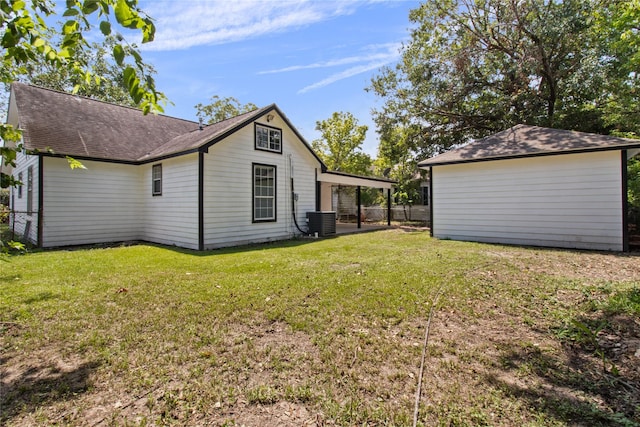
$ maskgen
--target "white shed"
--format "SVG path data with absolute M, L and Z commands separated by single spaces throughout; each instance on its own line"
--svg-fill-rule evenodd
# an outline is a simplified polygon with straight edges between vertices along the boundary
M 418 163 L 420 167 L 430 170 L 431 184 L 431 233 L 436 238 L 496 243 L 599 250 L 626 251 L 629 246 L 627 219 L 627 160 L 640 152 L 640 140 L 622 138 L 524 125 L 518 125 L 512 128 Z

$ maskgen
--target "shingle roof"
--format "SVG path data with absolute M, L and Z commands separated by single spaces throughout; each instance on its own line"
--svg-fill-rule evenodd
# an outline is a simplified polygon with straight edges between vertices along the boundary
M 506 130 L 473 142 L 461 147 L 420 162 L 419 166 L 424 167 L 449 164 L 473 162 L 554 154 L 636 148 L 640 148 L 640 140 L 614 137 L 610 136 L 524 125 L 517 125 Z
M 196 150 L 202 146 L 210 143 L 232 131 L 239 125 L 242 125 L 246 121 L 258 117 L 276 106 L 272 105 L 266 107 L 256 110 L 210 125 L 206 126 L 201 130 L 198 128 L 187 133 L 179 135 L 157 147 L 143 156 L 139 160 L 143 161 L 148 159 L 164 157 L 179 152 L 187 152 Z
M 24 145 L 27 150 L 92 159 L 138 163 L 194 151 L 224 136 L 246 123 L 277 107 L 272 105 L 199 129 L 198 123 L 162 115 L 144 114 L 139 110 L 21 83 L 12 83 L 12 95 L 17 105 L 19 125 L 23 132 Z
M 199 128 L 197 123 L 161 115 L 145 114 L 135 109 L 20 83 L 12 83 L 12 94 L 18 108 L 19 125 L 23 132 L 23 137 L 26 149 L 43 152 L 52 151 L 57 154 L 100 159 L 127 161 L 135 161 L 147 153 L 173 138 Z

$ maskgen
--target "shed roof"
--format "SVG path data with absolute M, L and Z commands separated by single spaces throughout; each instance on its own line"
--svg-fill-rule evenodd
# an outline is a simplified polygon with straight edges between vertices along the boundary
M 468 144 L 423 161 L 419 163 L 420 168 L 441 165 L 538 156 L 547 155 L 640 148 L 640 140 L 624 138 L 595 134 L 525 125 L 520 124 L 501 132 L 475 141 Z

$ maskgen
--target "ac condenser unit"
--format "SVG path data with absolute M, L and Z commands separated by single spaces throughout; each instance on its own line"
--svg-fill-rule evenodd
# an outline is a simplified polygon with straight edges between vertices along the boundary
M 314 212 L 307 212 L 308 225 L 309 229 L 309 234 L 314 234 L 316 233 L 321 236 L 336 235 L 336 211 L 316 211 Z

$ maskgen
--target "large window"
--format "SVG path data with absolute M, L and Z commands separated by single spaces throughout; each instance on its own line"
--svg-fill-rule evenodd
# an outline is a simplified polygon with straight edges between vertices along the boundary
M 152 166 L 152 195 L 157 196 L 162 195 L 162 164 L 157 164 Z
M 267 165 L 253 164 L 253 222 L 268 221 L 276 221 L 276 167 Z
M 255 148 L 257 149 L 271 151 L 279 153 L 282 153 L 282 140 L 281 135 L 282 133 L 280 129 L 268 127 L 263 125 L 255 124 Z

